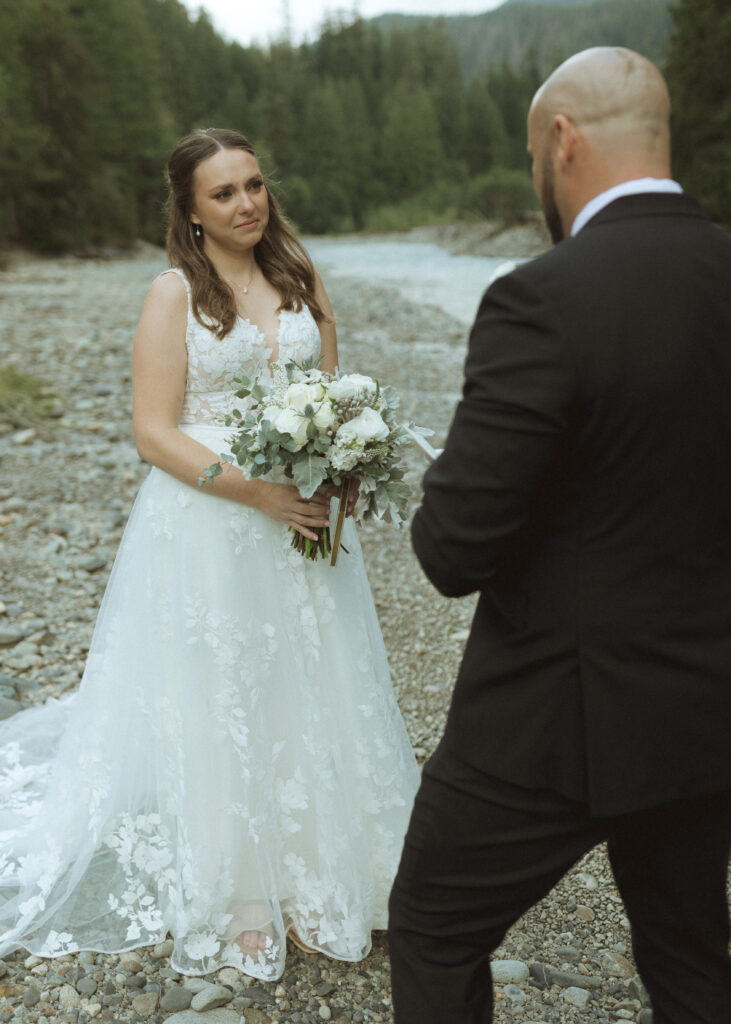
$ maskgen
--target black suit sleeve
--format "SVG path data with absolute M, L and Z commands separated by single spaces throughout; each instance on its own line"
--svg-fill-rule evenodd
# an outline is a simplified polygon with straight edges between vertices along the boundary
M 527 521 L 532 499 L 549 471 L 565 431 L 574 378 L 562 341 L 556 309 L 527 278 L 532 277 L 520 269 L 492 284 L 483 298 L 471 335 L 466 363 L 463 398 L 458 405 L 444 451 L 426 473 L 424 501 L 413 519 L 412 538 L 415 551 L 429 580 L 446 596 L 460 596 L 488 587 L 506 545 Z

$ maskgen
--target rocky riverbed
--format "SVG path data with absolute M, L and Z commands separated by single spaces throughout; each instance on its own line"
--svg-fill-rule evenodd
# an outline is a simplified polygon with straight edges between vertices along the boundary
M 39 376 L 53 393 L 54 418 L 5 425 L 0 441 L 0 716 L 73 689 L 80 679 L 99 602 L 135 492 L 148 470 L 136 456 L 131 429 L 130 368 L 131 338 L 147 286 L 165 262 L 162 252 L 144 248 L 131 257 L 92 261 L 15 257 L 0 277 L 0 365 Z M 377 934 L 370 958 L 355 966 L 290 950 L 285 976 L 275 985 L 256 982 L 229 968 L 205 979 L 180 977 L 169 965 L 170 943 L 121 955 L 83 953 L 45 962 L 20 951 L 0 962 L 0 1022 L 25 1021 L 40 1024 L 164 1021 L 174 1024 L 302 1024 L 322 1021 L 391 1023 L 387 940 Z M 650 1019 L 632 961 L 628 924 L 602 847 L 589 854 L 542 903 L 528 913 L 508 934 L 495 960 L 496 1021 L 530 1024 L 609 1024 Z M 419 759 L 427 757 L 438 741 L 475 601 L 442 599 L 425 580 L 411 553 L 407 533 L 369 525 L 362 532 L 368 569 L 391 662 L 395 688 Z M 327 283 L 338 319 L 342 367 L 380 376 L 400 389 L 405 416 L 437 430 L 437 445 L 446 431 L 460 390 L 466 330 L 438 310 L 411 306 L 387 288 L 333 277 Z M 424 458 L 415 449 L 407 455 L 416 501 Z

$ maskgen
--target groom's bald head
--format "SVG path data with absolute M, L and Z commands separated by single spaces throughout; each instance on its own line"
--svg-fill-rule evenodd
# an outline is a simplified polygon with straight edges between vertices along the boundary
M 548 177 L 550 185 L 556 184 L 558 204 L 563 222 L 593 196 L 622 181 L 643 177 L 670 177 L 669 95 L 662 74 L 649 60 L 630 50 L 611 47 L 597 47 L 576 54 L 557 68 L 535 94 L 528 117 L 529 150 L 539 165 L 537 187 Z

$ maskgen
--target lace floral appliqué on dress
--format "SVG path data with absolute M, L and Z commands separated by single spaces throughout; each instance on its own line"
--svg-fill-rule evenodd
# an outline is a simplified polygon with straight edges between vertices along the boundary
M 85 949 L 116 952 L 174 937 L 173 967 L 186 974 L 202 974 L 229 965 L 269 981 L 283 973 L 286 931 L 292 926 L 308 944 L 338 959 L 358 960 L 369 952 L 371 930 L 385 927 L 387 900 L 419 775 L 392 691 L 383 644 L 355 530 L 348 521 L 344 541 L 350 553 L 334 570 L 325 563 L 308 563 L 290 547 L 289 530 L 257 511 L 192 488 L 153 468 L 142 486 L 128 523 L 102 605 L 80 690 L 0 722 L 0 955 L 21 946 L 42 957 Z M 188 377 L 180 428 L 218 454 L 226 450 L 227 429 L 219 420 L 237 405 L 235 377 L 266 373 L 273 349 L 257 327 L 242 318 L 222 341 L 188 313 Z M 277 346 L 282 360 L 319 354 L 319 332 L 308 310 L 281 313 Z M 235 942 L 242 931 L 254 929 L 267 938 L 257 953 Z

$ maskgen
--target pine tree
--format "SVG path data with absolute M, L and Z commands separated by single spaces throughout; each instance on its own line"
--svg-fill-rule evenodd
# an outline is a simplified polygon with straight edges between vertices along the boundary
M 469 87 L 466 100 L 466 130 L 464 150 L 469 170 L 474 174 L 482 174 L 497 166 L 508 166 L 510 162 L 510 144 L 500 111 L 484 81 L 474 80 Z
M 384 172 L 384 178 L 390 187 L 390 197 L 392 201 L 411 195 L 438 181 L 442 175 L 445 167 L 445 158 L 441 143 L 436 115 L 433 104 L 425 87 L 420 85 L 415 86 L 403 79 L 386 98 L 383 132 L 380 141 L 380 162 Z
M 681 0 L 672 11 L 674 27 L 670 42 L 666 73 L 673 104 L 672 129 L 675 174 L 682 184 L 701 201 L 711 216 L 731 226 L 731 79 L 728 74 L 731 63 L 731 8 L 726 0 Z

